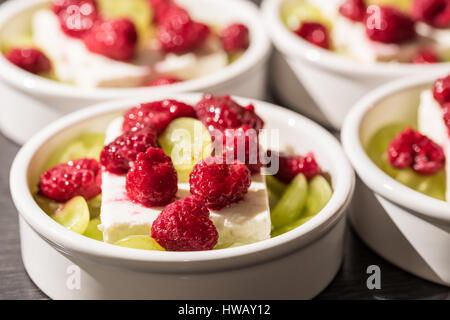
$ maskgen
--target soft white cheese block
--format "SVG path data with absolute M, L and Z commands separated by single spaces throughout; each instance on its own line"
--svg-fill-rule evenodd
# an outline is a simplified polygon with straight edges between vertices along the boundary
M 188 79 L 197 78 L 219 71 L 228 65 L 228 56 L 222 49 L 221 51 L 200 56 L 194 53 L 188 53 L 180 55 L 172 54 L 167 54 L 163 61 L 156 63 L 155 68 L 156 73 L 175 76 L 182 79 Z
M 420 22 L 416 24 L 416 29 L 419 34 L 425 37 L 428 37 L 436 41 L 437 45 L 438 51 L 442 51 L 447 52 L 450 50 L 450 28 L 445 29 L 441 29 L 433 28 L 433 27 L 422 22 Z
M 146 66 L 140 66 L 111 59 L 101 55 L 90 52 L 84 45 L 81 40 L 67 36 L 61 29 L 58 19 L 54 13 L 46 9 L 38 11 L 33 15 L 32 24 L 33 42 L 42 49 L 52 62 L 57 77 L 60 81 L 72 83 L 78 86 L 87 88 L 102 87 L 133 87 L 141 85 L 144 80 L 149 76 L 151 69 Z
M 372 63 L 380 61 L 390 61 L 409 62 L 425 43 L 428 40 L 422 39 L 402 44 L 388 44 L 372 41 L 367 37 L 365 27 L 363 23 L 354 22 L 342 16 L 337 16 L 334 22 L 331 34 L 333 44 L 338 51 L 351 57 L 361 62 Z
M 248 192 L 243 200 L 219 211 L 210 211 L 210 218 L 219 232 L 218 246 L 225 246 L 233 244 L 248 244 L 270 238 L 271 227 L 270 212 L 265 181 L 262 175 L 254 175 Z M 125 183 L 125 176 L 113 174 L 104 171 L 102 175 L 102 189 L 101 224 L 100 228 L 103 232 L 105 242 L 114 243 L 123 238 L 131 235 L 150 234 L 151 226 L 163 208 L 150 208 L 131 201 L 126 194 Z M 122 117 L 111 122 L 107 130 L 105 143 L 109 143 L 121 134 Z M 190 195 L 188 183 L 179 183 L 177 197 L 182 198 Z
M 443 118 L 443 111 L 439 103 L 434 98 L 431 90 L 426 90 L 421 93 L 421 98 L 420 105 L 418 109 L 418 128 L 421 133 L 431 139 L 435 142 L 442 146 L 446 157 L 446 200 L 450 202 L 450 180 L 450 137 Z

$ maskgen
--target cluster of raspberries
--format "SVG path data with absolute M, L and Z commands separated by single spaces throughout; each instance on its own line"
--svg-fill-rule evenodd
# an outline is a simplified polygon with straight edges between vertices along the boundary
M 160 244 L 171 250 L 209 250 L 217 241 L 217 232 L 210 222 L 208 209 L 219 210 L 242 199 L 247 192 L 251 182 L 251 173 L 259 171 L 261 165 L 248 163 L 250 151 L 246 149 L 242 159 L 226 163 L 225 158 L 236 153 L 235 148 L 242 147 L 241 143 L 245 144 L 244 148 L 250 148 L 250 140 L 257 143 L 258 135 L 246 135 L 248 131 L 256 132 L 264 126 L 263 120 L 256 115 L 253 105 L 241 106 L 229 96 L 219 96 L 205 95 L 194 107 L 179 101 L 169 99 L 142 104 L 132 108 L 125 113 L 122 129 L 124 133 L 103 148 L 100 157 L 100 163 L 92 159 L 84 159 L 60 165 L 49 170 L 41 176 L 40 189 L 42 194 L 56 201 L 64 202 L 75 196 L 80 195 L 88 199 L 100 193 L 101 181 L 101 166 L 110 173 L 126 175 L 126 188 L 128 196 L 133 200 L 147 206 L 164 206 L 174 201 L 178 189 L 177 176 L 172 161 L 158 145 L 157 138 L 174 119 L 182 117 L 196 117 L 211 131 L 221 130 L 228 139 L 224 140 L 223 154 L 217 154 L 201 161 L 194 168 L 190 176 L 190 186 L 192 197 L 176 201 L 167 207 L 154 224 L 153 235 Z M 172 241 L 170 237 L 176 237 L 180 241 Z M 187 214 L 180 216 L 180 211 Z M 174 209 L 184 207 L 181 211 Z
M 450 1 L 446 0 L 413 0 L 412 7 L 410 15 L 405 14 L 393 7 L 387 6 L 372 6 L 368 9 L 364 0 L 345 0 L 339 8 L 339 13 L 343 16 L 355 22 L 359 22 L 364 23 L 368 38 L 373 41 L 390 44 L 395 43 L 403 43 L 412 40 L 416 37 L 415 22 L 423 22 L 437 28 L 446 28 L 450 27 Z M 330 49 L 332 45 L 330 39 L 328 28 L 323 24 L 319 22 L 306 22 L 301 24 L 295 33 L 301 37 L 315 45 L 325 49 Z M 424 48 L 412 60 L 413 63 L 434 63 L 439 62 L 439 58 L 434 50 L 430 48 Z
M 138 36 L 135 25 L 131 20 L 126 18 L 114 19 L 104 19 L 99 12 L 96 0 L 53 0 L 51 6 L 52 11 L 57 15 L 61 28 L 65 34 L 71 37 L 81 39 L 89 51 L 120 61 L 129 61 L 134 57 Z M 183 53 L 191 51 L 203 45 L 211 32 L 210 28 L 205 24 L 193 20 L 187 11 L 171 0 L 149 0 L 149 5 L 153 7 L 155 13 L 154 20 L 157 26 L 157 38 L 163 52 Z M 36 74 L 50 72 L 51 64 L 48 58 L 40 50 L 32 48 L 15 48 L 5 56 L 9 61 L 23 69 Z M 231 54 L 247 48 L 249 44 L 249 32 L 247 27 L 239 23 L 235 23 L 222 30 L 219 36 L 224 50 Z M 148 85 L 151 86 L 174 83 L 181 80 L 169 77 L 156 80 Z

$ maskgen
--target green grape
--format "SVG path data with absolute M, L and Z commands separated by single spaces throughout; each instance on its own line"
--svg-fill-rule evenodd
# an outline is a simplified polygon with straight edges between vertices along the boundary
M 280 198 L 273 192 L 269 189 L 268 190 L 268 197 L 270 210 L 273 210 L 278 202 Z
M 146 39 L 149 33 L 150 27 L 153 17 L 153 12 L 147 0 L 100 0 L 98 1 L 100 9 L 104 15 L 108 18 L 126 18 L 130 19 L 135 25 L 140 38 L 142 39 Z
M 102 195 L 100 194 L 95 197 L 88 200 L 87 203 L 89 208 L 90 214 L 90 218 L 92 219 L 97 217 L 100 215 L 101 207 Z
M 34 194 L 34 198 L 36 202 L 43 211 L 49 215 L 51 215 L 55 213 L 58 209 L 62 207 L 63 204 L 60 203 L 52 200 L 46 197 L 42 196 L 38 194 Z
M 86 201 L 82 196 L 78 196 L 73 198 L 66 203 L 57 210 L 51 217 L 66 228 L 75 232 L 82 234 L 86 231 L 89 223 L 89 209 Z
M 307 217 L 304 217 L 297 220 L 292 223 L 289 224 L 279 228 L 272 231 L 271 236 L 271 237 L 275 237 L 279 235 L 283 234 L 292 230 L 302 225 L 308 221 L 313 217 L 311 216 Z
M 321 211 L 325 206 L 331 198 L 333 192 L 331 187 L 327 180 L 323 176 L 319 175 L 313 178 L 309 183 L 309 190 L 308 195 L 306 201 L 305 209 L 302 216 L 311 217 L 315 215 Z
M 412 0 L 366 0 L 367 5 L 385 5 L 394 7 L 406 13 L 409 13 L 412 5 Z
M 391 141 L 395 138 L 397 134 L 404 130 L 409 124 L 392 124 L 382 128 L 377 132 L 376 132 L 367 145 L 366 150 L 369 157 L 377 166 L 390 176 L 406 186 L 424 194 L 441 200 L 445 200 L 446 181 L 445 170 L 442 170 L 433 175 L 420 175 L 410 168 L 400 169 L 395 168 L 388 162 L 386 151 Z
M 90 238 L 95 239 L 93 240 L 103 241 L 103 233 L 98 229 L 98 225 L 101 223 L 100 220 L 101 219 L 95 218 L 91 220 L 90 220 L 86 230 L 85 231 L 83 235 Z
M 132 248 L 146 250 L 162 251 L 166 250 L 158 244 L 153 238 L 148 235 L 133 235 L 120 240 L 114 244 L 123 247 Z
M 178 118 L 170 123 L 163 133 L 159 136 L 158 141 L 165 153 L 171 157 L 178 175 L 178 182 L 189 182 L 189 175 L 197 162 L 211 155 L 212 147 L 211 136 L 205 126 L 199 121 L 193 118 Z
M 45 171 L 59 164 L 64 163 L 82 158 L 90 158 L 99 159 L 100 153 L 104 146 L 105 135 L 98 133 L 86 133 L 71 141 L 65 144 L 54 152 L 52 154 L 47 161 L 46 165 L 44 167 L 44 171 Z
M 288 186 L 286 190 L 274 209 L 271 213 L 271 218 L 273 230 L 279 228 L 294 222 L 300 217 L 303 209 L 305 205 L 308 192 L 308 182 L 303 174 L 298 174 L 294 179 Z
M 324 24 L 328 29 L 332 29 L 332 24 L 330 20 L 324 15 L 320 9 L 304 1 L 287 1 L 282 5 L 280 13 L 282 20 L 287 27 L 292 30 L 296 30 L 302 22 L 318 22 Z
M 267 186 L 268 189 L 274 194 L 278 197 L 281 197 L 285 191 L 287 187 L 287 185 L 283 183 L 273 176 L 269 175 L 266 175 L 265 178 Z

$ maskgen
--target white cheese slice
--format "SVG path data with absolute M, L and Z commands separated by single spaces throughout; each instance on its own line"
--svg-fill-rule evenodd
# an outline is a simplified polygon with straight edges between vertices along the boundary
M 446 51 L 450 50 L 450 28 L 444 29 L 440 29 L 434 28 L 422 22 L 416 24 L 416 29 L 418 33 L 419 34 L 425 37 L 428 37 L 432 39 L 437 42 L 438 51 Z
M 418 111 L 418 126 L 419 132 L 433 140 L 435 142 L 442 146 L 446 157 L 446 168 L 445 166 L 446 174 L 446 200 L 450 202 L 450 179 L 450 137 L 443 118 L 443 111 L 439 103 L 434 98 L 431 90 L 426 90 L 421 93 L 421 99 Z
M 410 62 L 414 56 L 427 41 L 426 39 L 418 39 L 414 41 L 402 44 L 388 44 L 372 41 L 367 37 L 365 27 L 363 23 L 354 22 L 342 16 L 338 16 L 334 22 L 331 35 L 334 46 L 338 52 L 349 55 L 350 57 L 362 62 L 370 63 L 391 61 L 406 62 Z
M 84 45 L 82 41 L 68 36 L 61 30 L 58 19 L 50 10 L 44 9 L 38 11 L 33 15 L 32 24 L 33 42 L 42 49 L 52 62 L 57 77 L 60 81 L 65 82 L 72 83 L 78 86 L 87 88 L 102 87 L 133 87 L 141 85 L 149 75 L 151 71 L 150 67 L 131 64 L 114 60 L 101 55 L 90 52 Z
M 210 210 L 210 218 L 219 232 L 218 246 L 222 247 L 234 244 L 248 244 L 270 238 L 271 227 L 270 212 L 265 181 L 263 175 L 253 175 L 251 185 L 248 192 L 243 200 L 219 211 Z M 113 174 L 104 171 L 102 175 L 102 189 L 101 224 L 100 228 L 103 232 L 105 242 L 114 243 L 123 238 L 131 235 L 150 234 L 151 226 L 163 208 L 150 208 L 131 201 L 126 194 L 125 185 L 125 176 Z M 106 133 L 106 144 L 112 141 L 121 134 L 122 117 L 111 122 Z M 190 195 L 188 183 L 179 183 L 177 197 L 182 198 Z
M 228 55 L 222 50 L 216 52 L 200 56 L 194 53 L 188 53 L 180 55 L 172 54 L 167 54 L 164 60 L 163 60 L 155 64 L 155 71 L 160 74 L 174 76 L 183 79 L 188 79 L 197 78 L 219 71 L 228 65 Z

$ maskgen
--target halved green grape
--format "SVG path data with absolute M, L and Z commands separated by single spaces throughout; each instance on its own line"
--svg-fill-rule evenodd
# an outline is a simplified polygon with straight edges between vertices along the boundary
M 273 230 L 279 228 L 294 222 L 300 217 L 303 209 L 305 205 L 308 192 L 308 182 L 303 174 L 298 174 L 294 179 L 288 186 L 286 190 L 274 209 L 271 213 L 271 218 Z
M 178 182 L 189 182 L 189 175 L 195 165 L 201 160 L 211 155 L 212 149 L 212 143 L 211 136 L 205 126 L 199 121 L 193 118 L 178 118 L 170 123 L 163 133 L 159 136 L 158 141 L 165 153 L 171 157 L 178 175 Z
M 119 246 L 138 249 L 147 250 L 161 251 L 165 251 L 165 249 L 156 242 L 153 238 L 148 235 L 133 235 L 120 240 L 114 244 Z
M 64 163 L 82 158 L 92 158 L 98 160 L 102 149 L 104 145 L 105 135 L 100 133 L 86 133 L 71 141 L 55 151 L 49 158 L 44 168 L 44 172 L 45 171 L 59 164 Z
M 98 226 L 101 222 L 99 218 L 95 218 L 91 220 L 90 220 L 88 225 L 87 228 L 83 234 L 85 236 L 94 239 L 94 240 L 103 241 L 103 234 L 98 228 Z
M 398 170 L 398 174 L 394 178 L 401 183 L 415 190 L 430 196 L 441 200 L 445 200 L 445 192 L 446 188 L 445 175 L 445 170 L 442 170 L 435 174 L 427 176 L 418 174 L 410 168 L 405 168 L 407 169 Z
M 397 134 L 404 130 L 409 124 L 392 124 L 382 128 L 377 132 L 376 132 L 367 145 L 366 150 L 367 154 L 375 164 L 387 174 L 406 186 L 427 195 L 441 200 L 445 200 L 446 181 L 444 169 L 433 175 L 420 175 L 410 168 L 400 169 L 394 168 L 388 161 L 386 152 L 390 142 L 395 138 Z
M 276 194 L 269 189 L 267 190 L 269 205 L 270 210 L 273 210 L 279 201 L 280 199 Z
M 308 221 L 313 217 L 311 216 L 307 217 L 304 217 L 297 220 L 292 223 L 289 224 L 279 228 L 272 231 L 271 236 L 271 237 L 275 237 L 279 235 L 283 234 L 292 230 L 302 225 Z
M 83 234 L 86 230 L 88 226 L 89 222 L 89 209 L 86 201 L 82 196 L 78 196 L 73 198 L 66 203 L 61 207 L 53 214 L 51 216 L 53 219 L 68 229 L 78 233 Z
M 281 197 L 285 191 L 287 187 L 287 185 L 280 181 L 276 178 L 275 177 L 270 175 L 266 175 L 265 177 L 267 188 L 278 197 Z
M 324 24 L 328 29 L 332 29 L 332 24 L 329 18 L 324 15 L 320 9 L 310 4 L 305 1 L 296 1 L 287 1 L 282 5 L 280 13 L 281 14 L 281 18 L 284 23 L 289 29 L 294 30 L 298 29 L 298 28 L 302 22 L 318 22 Z
M 406 13 L 409 13 L 412 5 L 412 0 L 366 0 L 367 5 L 385 5 L 394 7 Z
M 100 9 L 106 18 L 127 18 L 132 20 L 135 25 L 140 38 L 145 39 L 149 32 L 150 25 L 153 18 L 153 12 L 149 4 L 148 0 L 99 0 L 98 2 Z
M 43 211 L 50 215 L 54 214 L 57 210 L 63 206 L 64 205 L 60 203 L 52 200 L 39 194 L 34 194 L 34 198 L 36 202 Z
M 311 217 L 315 215 L 321 211 L 325 206 L 331 198 L 333 192 L 331 187 L 327 180 L 323 176 L 319 175 L 313 178 L 309 183 L 309 190 L 307 198 L 304 212 L 301 216 Z
M 87 203 L 89 208 L 90 214 L 90 218 L 92 219 L 97 217 L 100 215 L 101 207 L 102 195 L 100 194 L 95 197 L 88 200 Z

